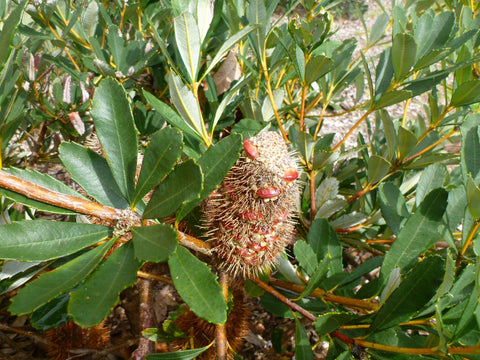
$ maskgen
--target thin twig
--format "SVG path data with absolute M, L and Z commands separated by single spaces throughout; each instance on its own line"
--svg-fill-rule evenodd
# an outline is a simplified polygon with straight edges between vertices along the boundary
M 216 352 L 216 359 L 221 360 L 226 360 L 228 356 L 227 354 L 228 350 L 228 342 L 225 324 L 216 324 L 216 338 L 215 342 Z M 219 283 L 222 287 L 222 291 L 226 301 L 228 301 L 228 276 L 223 270 L 219 274 Z

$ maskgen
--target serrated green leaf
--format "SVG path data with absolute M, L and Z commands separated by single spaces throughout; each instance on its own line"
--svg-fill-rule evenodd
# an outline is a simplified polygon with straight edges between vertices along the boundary
M 175 107 L 180 114 L 187 125 L 199 136 L 203 139 L 208 135 L 204 133 L 204 128 L 203 119 L 197 101 L 189 87 L 183 83 L 179 77 L 172 72 L 169 73 L 169 82 L 170 96 Z
M 106 159 L 92 150 L 75 143 L 63 142 L 59 149 L 59 156 L 73 180 L 79 184 L 87 193 L 90 196 L 102 204 L 121 209 L 128 207 L 128 203 L 124 197 L 114 178 Z
M 460 128 L 462 136 L 461 155 L 460 161 L 463 179 L 465 183 L 468 179 L 468 175 L 470 173 L 475 183 L 480 183 L 480 142 L 479 137 L 480 115 L 475 114 L 467 117 Z
M 252 43 L 253 50 L 256 54 L 258 59 L 263 59 L 263 54 L 265 39 L 267 20 L 268 22 L 266 11 L 265 2 L 262 0 L 251 0 L 245 12 L 248 22 L 248 24 L 252 24 L 259 25 L 253 32 L 248 35 Z
M 367 168 L 367 176 L 369 180 L 369 184 L 374 184 L 382 180 L 388 173 L 392 165 L 387 160 L 380 156 L 376 155 L 371 155 L 369 158 Z
M 177 214 L 177 219 L 181 219 L 185 216 L 213 191 L 221 183 L 228 172 L 238 159 L 242 145 L 241 136 L 237 134 L 231 134 L 231 135 L 213 145 L 202 155 L 198 161 L 198 165 L 200 165 L 204 176 L 204 184 L 199 198 L 184 204 Z
M 177 351 L 169 353 L 161 353 L 146 355 L 147 360 L 190 360 L 195 358 L 209 348 L 211 346 L 206 346 L 201 348 Z
M 157 188 L 146 208 L 143 214 L 143 218 L 163 218 L 173 213 L 183 204 L 198 198 L 202 189 L 203 183 L 203 175 L 200 167 L 192 160 L 188 160 L 175 168 L 175 169 Z
M 409 270 L 418 260 L 418 256 L 428 249 L 437 241 L 441 240 L 442 236 L 438 232 L 439 224 L 445 211 L 447 204 L 448 193 L 443 189 L 435 189 L 428 194 L 415 213 L 411 215 L 402 227 L 398 236 L 385 256 L 381 272 L 384 283 L 392 270 L 398 266 L 401 270 L 402 274 Z
M 381 211 L 384 218 L 393 233 L 398 235 L 403 220 L 409 216 L 409 212 L 406 206 L 405 200 L 401 192 L 397 186 L 391 182 L 387 182 L 382 184 L 379 188 L 379 198 Z
M 311 360 L 315 359 L 308 335 L 306 331 L 303 327 L 299 320 L 295 318 L 296 331 L 295 340 L 295 359 L 302 360 Z
M 317 209 L 321 209 L 322 206 L 329 200 L 334 200 L 338 196 L 339 181 L 333 177 L 329 177 L 322 180 L 322 181 L 315 191 L 315 204 Z
M 332 258 L 328 253 L 325 257 L 318 262 L 318 265 L 309 280 L 305 288 L 301 293 L 300 298 L 303 298 L 311 294 L 321 283 L 326 277 L 331 265 Z
M 338 329 L 339 327 L 349 323 L 358 317 L 357 315 L 351 313 L 341 312 L 329 312 L 331 313 L 322 314 L 318 316 L 314 323 L 315 329 L 319 337 L 330 333 Z
M 317 257 L 312 248 L 309 244 L 307 244 L 305 240 L 298 240 L 295 244 L 293 249 L 295 257 L 299 263 L 299 265 L 308 273 L 306 274 L 312 275 L 317 267 L 318 263 Z
M 112 245 L 115 240 L 110 240 L 104 244 L 85 253 L 63 265 L 49 272 L 43 274 L 36 280 L 30 283 L 19 291 L 12 301 L 9 311 L 18 315 L 32 312 L 44 304 L 80 283 L 84 278 L 90 274 L 102 259 L 106 252 Z
M 417 46 L 414 38 L 408 34 L 400 33 L 395 35 L 393 39 L 392 48 L 392 63 L 394 70 L 395 75 L 395 79 L 398 81 L 404 78 L 409 72 L 415 61 L 416 52 Z
M 418 264 L 412 271 L 408 273 L 405 279 L 386 301 L 376 314 L 372 322 L 371 331 L 376 332 L 399 324 L 409 320 L 414 317 L 419 310 L 434 296 L 444 274 L 444 260 L 436 255 L 425 259 Z
M 81 194 L 72 189 L 60 181 L 47 174 L 45 174 L 35 171 L 24 169 L 18 169 L 13 167 L 11 168 L 5 168 L 1 170 L 4 171 L 19 178 L 46 188 L 61 193 L 81 198 L 85 198 Z M 33 200 L 25 196 L 12 191 L 0 188 L 0 194 L 18 203 L 43 211 L 60 214 L 70 215 L 77 214 L 70 210 L 63 209 L 59 207 L 43 203 L 39 201 Z
M 47 303 L 32 313 L 30 317 L 30 322 L 36 329 L 45 330 L 51 329 L 53 327 L 58 327 L 65 324 L 72 320 L 69 316 L 67 311 L 68 303 L 70 297 L 68 293 L 63 293 L 63 294 L 51 300 Z
M 124 89 L 117 81 L 110 79 L 104 79 L 95 92 L 91 112 L 95 126 L 97 135 L 104 151 L 114 177 L 124 197 L 131 203 L 133 196 L 137 163 L 137 132 L 134 125 L 133 117 L 129 103 Z
M 466 81 L 457 87 L 454 91 L 450 102 L 450 106 L 458 107 L 465 106 L 480 102 L 480 80 L 476 79 L 474 80 Z
M 199 30 L 194 17 L 190 12 L 183 12 L 182 14 L 174 19 L 175 41 L 183 63 L 184 63 L 189 79 L 192 84 L 196 82 L 200 60 L 200 51 L 201 43 Z
M 160 100 L 150 93 L 143 89 L 143 94 L 148 102 L 162 118 L 162 119 L 166 121 L 171 125 L 181 130 L 185 133 L 193 137 L 194 139 L 201 140 L 201 136 L 185 122 L 181 116 L 166 104 Z
M 91 327 L 97 325 L 107 317 L 111 310 L 119 300 L 119 293 L 127 287 L 137 282 L 137 272 L 143 263 L 135 259 L 133 245 L 130 241 L 119 248 L 97 267 L 90 277 L 78 288 L 70 293 L 71 297 L 68 308 L 69 313 L 72 315 L 76 323 L 83 327 Z
M 23 261 L 44 261 L 72 254 L 82 249 L 97 243 L 111 234 L 111 228 L 101 225 L 63 222 L 58 222 L 43 220 L 37 220 L 33 221 L 21 221 L 6 225 L 0 227 L 0 259 L 11 259 Z
M 135 204 L 155 186 L 163 180 L 166 175 L 172 171 L 175 164 L 179 159 L 183 148 L 182 133 L 177 130 L 168 127 L 156 133 L 151 140 L 145 152 L 144 157 L 135 192 L 133 203 Z
M 175 250 L 178 243 L 178 235 L 176 230 L 171 225 L 162 223 L 157 225 L 138 227 L 134 227 L 132 230 L 132 241 L 134 245 L 135 253 L 135 257 L 140 260 L 154 262 L 161 262 L 166 261 L 171 254 Z
M 218 283 L 215 276 L 210 270 L 207 265 L 199 260 L 186 249 L 179 245 L 168 261 L 170 268 L 172 279 L 177 290 L 182 298 L 193 312 L 201 318 L 216 324 L 221 324 L 225 323 L 227 306 L 222 293 L 222 288 Z
M 308 244 L 311 246 L 319 261 L 323 259 L 328 255 L 331 256 L 331 260 L 330 269 L 333 274 L 343 272 L 343 251 L 342 246 L 334 229 L 327 220 L 327 219 L 315 219 L 310 228 L 307 238 Z
M 386 48 L 380 55 L 379 60 L 375 69 L 375 79 L 376 77 L 375 86 L 375 101 L 379 100 L 382 96 L 389 88 L 394 75 L 394 71 L 392 63 L 391 48 Z
M 442 187 L 446 179 L 448 172 L 445 166 L 441 164 L 438 163 L 427 166 L 423 172 L 417 185 L 416 194 L 416 205 L 419 206 L 424 199 L 427 194 L 434 189 Z

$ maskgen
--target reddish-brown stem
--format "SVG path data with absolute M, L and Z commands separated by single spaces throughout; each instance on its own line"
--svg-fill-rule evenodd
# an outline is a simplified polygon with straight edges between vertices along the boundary
M 310 296 L 330 302 L 353 308 L 368 310 L 372 310 L 374 311 L 378 309 L 378 304 L 372 302 L 359 299 L 354 299 L 336 295 L 335 294 L 327 293 L 323 290 L 317 287 L 310 295 Z M 302 293 L 306 287 L 299 285 L 295 284 L 282 280 L 274 278 L 270 278 L 270 284 L 289 290 L 299 293 Z
M 40 201 L 47 204 L 52 205 L 80 213 L 97 217 L 109 221 L 115 221 L 120 216 L 122 212 L 121 210 L 99 204 L 88 200 L 54 191 L 24 180 L 10 174 L 3 170 L 0 170 L 0 187 L 13 191 L 34 200 Z
M 10 174 L 4 170 L 0 170 L 0 187 L 17 193 L 25 196 L 28 198 L 83 214 L 94 216 L 103 220 L 115 222 L 122 214 L 122 210 L 99 204 L 90 200 L 54 191 L 22 179 Z M 193 250 L 201 252 L 205 254 L 209 254 L 211 248 L 209 244 L 184 233 L 178 231 L 179 240 L 180 244 Z M 155 222 L 148 220 L 145 225 L 153 225 Z
M 306 85 L 302 85 L 301 103 L 300 118 L 300 131 L 304 131 L 304 127 L 305 109 L 305 105 L 307 93 L 307 87 Z
M 306 318 L 311 321 L 315 321 L 316 317 L 312 314 L 281 294 L 273 288 L 257 278 L 251 278 L 250 280 L 258 286 L 280 301 L 286 305 L 291 309 L 299 313 Z
M 222 360 L 226 360 L 228 355 L 227 356 L 228 350 L 228 342 L 225 324 L 216 324 L 216 339 L 215 343 L 216 349 L 216 359 Z M 225 272 L 221 271 L 219 274 L 219 283 L 222 288 L 223 295 L 228 303 L 228 276 Z
M 335 145 L 332 149 L 332 151 L 335 151 L 342 146 L 349 137 L 355 130 L 368 116 L 372 111 L 373 110 L 369 110 L 365 112 L 365 113 L 350 129 L 345 135 L 341 141 Z
M 310 199 L 310 219 L 312 223 L 315 218 L 316 212 L 315 191 L 315 170 L 312 170 L 309 175 L 309 179 Z
M 139 313 L 140 323 L 140 328 L 143 330 L 156 327 L 157 325 L 154 310 L 154 302 L 152 294 L 152 288 L 153 284 L 151 280 L 142 278 L 137 281 L 138 290 L 140 295 Z M 148 339 L 141 337 L 137 348 L 129 359 L 133 360 L 140 360 L 155 352 L 155 343 Z M 144 266 L 147 270 L 151 267 L 151 263 Z

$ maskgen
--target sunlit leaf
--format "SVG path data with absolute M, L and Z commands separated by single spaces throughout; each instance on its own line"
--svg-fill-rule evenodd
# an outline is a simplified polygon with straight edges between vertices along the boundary
M 200 62 L 200 50 L 201 42 L 199 30 L 194 17 L 190 12 L 183 12 L 182 14 L 174 19 L 175 39 L 179 53 L 187 71 L 189 77 L 189 81 L 193 84 L 197 78 L 198 69 Z
M 98 138 L 103 148 L 114 177 L 123 195 L 130 203 L 133 198 L 137 161 L 137 132 L 135 128 L 131 108 L 124 89 L 119 83 L 111 79 L 104 79 L 95 92 L 91 112 L 94 122 Z

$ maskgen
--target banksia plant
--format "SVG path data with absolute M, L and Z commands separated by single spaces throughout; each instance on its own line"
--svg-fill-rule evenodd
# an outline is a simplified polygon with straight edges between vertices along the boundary
M 256 275 L 271 267 L 276 258 L 293 239 L 294 229 L 293 219 L 297 213 L 297 201 L 299 194 L 298 182 L 299 168 L 282 137 L 274 131 L 267 131 L 245 140 L 241 156 L 227 175 L 219 188 L 211 194 L 204 205 L 205 221 L 209 238 L 213 244 L 218 260 L 218 267 L 233 276 L 245 276 Z

